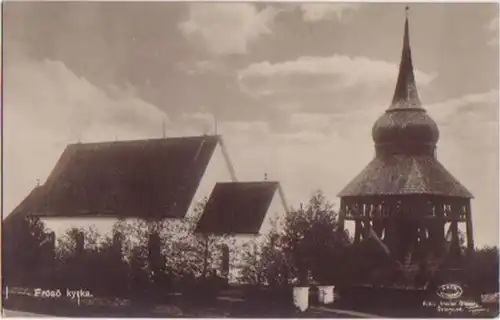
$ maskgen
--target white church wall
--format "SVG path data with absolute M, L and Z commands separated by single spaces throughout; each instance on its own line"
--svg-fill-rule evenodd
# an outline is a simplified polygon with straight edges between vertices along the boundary
M 225 160 L 221 151 L 220 144 L 215 149 L 212 157 L 207 167 L 204 175 L 189 207 L 188 213 L 186 215 L 186 219 L 191 219 L 198 220 L 200 216 L 196 216 L 194 210 L 197 204 L 205 198 L 208 199 L 214 187 L 217 182 L 230 182 L 231 178 Z
M 276 190 L 271 203 L 260 230 L 259 234 L 263 235 L 267 235 L 271 232 L 273 228 L 277 228 L 277 232 L 281 230 L 281 225 L 286 215 L 286 210 L 283 203 L 279 190 Z
M 55 233 L 56 241 L 63 236 L 69 230 L 73 228 L 81 229 L 85 229 L 94 228 L 101 235 L 105 235 L 111 232 L 112 228 L 114 224 L 118 219 L 109 217 L 89 218 L 91 217 L 84 218 L 78 217 L 43 217 L 41 219 L 47 229 Z

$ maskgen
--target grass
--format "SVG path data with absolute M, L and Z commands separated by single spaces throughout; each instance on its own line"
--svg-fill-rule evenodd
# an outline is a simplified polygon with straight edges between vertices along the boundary
M 180 297 L 173 297 L 161 305 L 156 305 L 126 302 L 118 303 L 107 300 L 92 298 L 82 299 L 79 307 L 76 302 L 65 298 L 57 299 L 44 299 L 36 297 L 20 295 L 16 296 L 10 296 L 8 300 L 4 301 L 4 307 L 11 310 L 63 317 L 142 317 L 155 318 L 176 317 L 183 318 L 187 317 L 220 318 L 228 317 L 235 318 L 317 318 L 325 318 L 346 317 L 330 312 L 322 312 L 311 309 L 303 313 L 297 311 L 293 306 L 270 302 L 263 304 L 215 299 L 200 301 L 195 301 Z
M 4 308 L 12 310 L 63 317 L 133 317 L 164 318 L 168 317 L 187 318 L 222 318 L 226 317 L 239 318 L 344 318 L 349 316 L 328 311 L 324 308 L 320 310 L 313 307 L 304 313 L 298 312 L 292 304 L 292 297 L 267 294 L 259 292 L 247 298 L 219 299 L 213 294 L 204 297 L 200 295 L 185 296 L 181 295 L 174 295 L 152 304 L 150 299 L 134 302 L 124 299 L 90 298 L 82 298 L 78 306 L 77 301 L 64 297 L 57 299 L 41 298 L 30 295 L 14 294 L 4 301 Z M 405 307 L 400 304 L 388 302 L 362 305 L 360 299 L 353 299 L 349 302 L 341 298 L 328 307 L 346 310 L 353 310 L 385 317 L 427 317 L 431 315 L 422 313 L 422 309 Z M 492 304 L 487 306 L 490 312 L 481 314 L 482 317 L 496 317 L 498 313 L 498 304 Z

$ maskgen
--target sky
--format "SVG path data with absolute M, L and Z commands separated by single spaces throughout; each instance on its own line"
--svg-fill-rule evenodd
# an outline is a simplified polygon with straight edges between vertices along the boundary
M 405 12 L 403 4 L 347 3 L 302 4 L 298 3 L 186 3 L 82 2 L 78 3 L 4 2 L 3 33 L 4 69 L 3 86 L 4 212 L 9 214 L 38 182 L 43 183 L 67 144 L 78 142 L 156 138 L 162 137 L 163 127 L 167 136 L 214 134 L 214 120 L 216 116 L 218 133 L 222 134 L 239 179 L 249 181 L 268 179 L 280 181 L 291 206 L 307 200 L 314 190 L 321 188 L 329 199 L 338 203 L 337 193 L 368 164 L 374 155 L 371 126 L 390 104 L 395 86 L 401 50 Z M 499 189 L 498 184 L 498 121 L 499 89 L 498 4 L 413 4 L 410 8 L 410 38 L 418 88 L 422 103 L 439 125 L 438 160 L 476 196 L 472 203 L 475 243 L 480 246 L 498 244 Z

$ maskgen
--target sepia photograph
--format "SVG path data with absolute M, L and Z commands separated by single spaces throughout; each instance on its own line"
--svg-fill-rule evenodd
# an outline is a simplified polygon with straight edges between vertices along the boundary
M 500 288 L 499 269 L 499 3 L 262 2 L 126 2 L 6 1 L 2 2 L 1 131 L 2 142 L 1 309 L 4 317 L 216 318 L 492 318 L 499 317 Z

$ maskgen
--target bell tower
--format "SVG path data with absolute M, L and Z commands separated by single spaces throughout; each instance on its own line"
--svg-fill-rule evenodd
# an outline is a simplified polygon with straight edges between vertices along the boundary
M 474 196 L 454 178 L 437 159 L 437 143 L 439 139 L 439 130 L 437 125 L 422 106 L 416 85 L 410 43 L 410 31 L 407 7 L 398 77 L 391 104 L 373 125 L 372 134 L 375 150 L 375 157 L 339 194 L 341 204 L 339 220 L 342 229 L 346 221 L 353 221 L 355 226 L 355 242 L 359 243 L 369 239 L 375 239 L 390 260 L 394 262 L 397 281 L 409 285 L 415 285 L 414 278 L 420 272 L 428 271 L 432 275 L 440 265 L 444 264 L 453 253 L 461 253 L 459 224 L 465 224 L 467 249 L 474 249 L 470 201 Z

